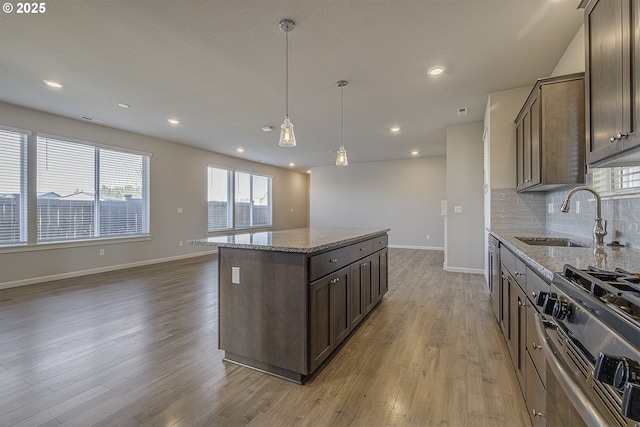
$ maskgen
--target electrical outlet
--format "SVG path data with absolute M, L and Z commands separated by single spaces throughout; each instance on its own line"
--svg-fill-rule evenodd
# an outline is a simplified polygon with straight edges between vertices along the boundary
M 454 213 L 462 213 L 463 211 L 463 210 L 462 206 L 454 206 Z
M 548 203 L 548 209 L 547 213 L 551 214 L 554 213 L 554 207 L 553 203 Z
M 102 249 L 102 247 L 99 251 L 99 255 L 102 256 L 106 255 L 105 254 L 105 249 Z
M 428 233 L 426 236 L 427 241 L 428 240 L 430 239 L 430 235 Z
M 576 204 L 576 214 L 579 214 L 580 212 L 580 201 L 576 201 L 575 206 Z
M 238 267 L 232 267 L 232 284 L 240 284 L 240 268 Z
M 183 245 L 183 241 L 179 241 L 179 246 L 182 247 Z

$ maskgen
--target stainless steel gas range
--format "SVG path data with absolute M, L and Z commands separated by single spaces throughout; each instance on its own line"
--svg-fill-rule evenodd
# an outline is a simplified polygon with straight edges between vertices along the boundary
M 591 267 L 585 271 L 566 264 L 562 273 L 555 274 L 549 291 L 536 294 L 536 304 L 541 307 L 543 314 L 538 314 L 536 328 L 542 342 L 547 362 L 546 426 L 611 426 L 640 427 L 640 275 L 621 270 L 605 271 Z

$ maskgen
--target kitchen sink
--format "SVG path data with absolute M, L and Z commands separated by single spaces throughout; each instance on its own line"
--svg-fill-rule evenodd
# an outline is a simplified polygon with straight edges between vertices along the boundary
M 590 247 L 587 244 L 567 238 L 541 237 L 517 237 L 515 238 L 523 242 L 528 245 L 541 246 L 547 246 L 570 247 Z

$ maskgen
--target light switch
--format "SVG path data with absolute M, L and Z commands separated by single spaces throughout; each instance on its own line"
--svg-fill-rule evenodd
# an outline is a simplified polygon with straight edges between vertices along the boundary
M 179 207 L 178 209 L 177 207 L 177 213 L 181 214 L 182 212 L 183 214 L 183 208 Z
M 240 268 L 238 267 L 232 267 L 232 284 L 240 284 Z
M 462 206 L 454 206 L 454 213 L 462 213 L 463 211 Z

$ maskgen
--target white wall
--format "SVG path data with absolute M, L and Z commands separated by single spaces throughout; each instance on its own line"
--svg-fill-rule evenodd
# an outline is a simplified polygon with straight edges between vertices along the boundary
M 332 166 L 312 168 L 311 173 L 310 200 L 310 225 L 320 227 L 324 226 L 343 227 L 375 227 L 390 228 L 389 241 L 391 246 L 442 249 L 444 245 L 444 233 L 443 218 L 440 213 L 440 201 L 446 197 L 446 157 L 424 157 L 404 160 L 351 164 L 347 167 Z
M 564 53 L 560 60 L 551 74 L 551 77 L 575 73 L 581 72 L 585 72 L 585 53 L 584 24 L 578 31 Z
M 484 268 L 484 239 L 485 231 L 484 227 L 483 154 L 483 142 L 482 138 L 484 127 L 482 121 L 447 127 L 447 189 L 446 193 L 447 205 L 447 239 L 446 248 L 447 252 L 445 269 L 449 271 L 467 272 L 481 274 Z M 455 206 L 462 207 L 462 213 L 455 213 Z
M 205 247 L 191 246 L 178 246 L 180 241 L 207 237 L 207 165 L 210 164 L 273 176 L 273 229 L 308 227 L 308 175 L 227 156 L 166 141 L 6 104 L 0 103 L 0 120 L 3 125 L 113 146 L 129 148 L 151 153 L 151 239 L 133 242 L 87 242 L 79 244 L 57 244 L 44 246 L 0 249 L 0 288 L 14 286 L 134 265 L 141 265 L 164 260 L 193 256 L 211 251 Z M 105 248 L 105 256 L 99 256 L 99 248 Z M 177 213 L 178 206 L 183 208 L 182 215 Z

